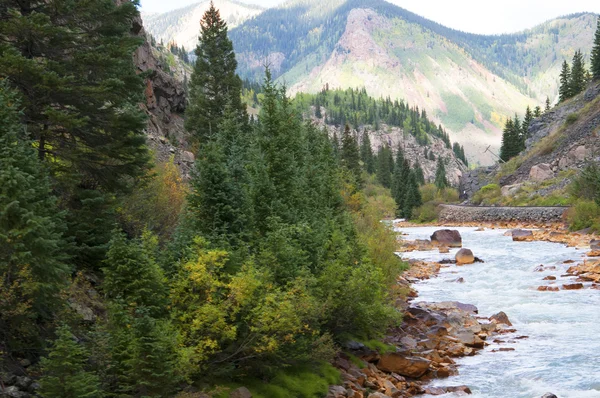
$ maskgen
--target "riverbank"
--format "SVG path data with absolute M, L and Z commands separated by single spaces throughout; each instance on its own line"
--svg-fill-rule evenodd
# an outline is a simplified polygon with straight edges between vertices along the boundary
M 497 351 L 511 351 L 515 349 L 508 346 L 504 347 L 505 339 L 524 339 L 528 336 L 518 336 L 509 319 L 503 312 L 487 317 L 481 316 L 476 306 L 457 302 L 445 302 L 429 303 L 418 301 L 418 295 L 412 287 L 413 283 L 436 277 L 442 268 L 448 266 L 439 262 L 410 260 L 411 268 L 398 278 L 398 287 L 407 292 L 408 300 L 398 300 L 397 305 L 404 315 L 402 324 L 391 330 L 384 339 L 385 346 L 374 349 L 358 342 L 351 342 L 347 344 L 344 351 L 338 355 L 334 363 L 341 373 L 343 385 L 331 387 L 328 397 L 334 398 L 349 397 L 356 398 L 369 397 L 378 398 L 411 397 L 424 394 L 433 395 L 440 395 L 452 392 L 467 394 L 472 393 L 468 386 L 428 386 L 432 380 L 446 378 L 457 375 L 459 371 L 456 360 L 460 358 L 474 355 L 490 344 L 497 344 Z

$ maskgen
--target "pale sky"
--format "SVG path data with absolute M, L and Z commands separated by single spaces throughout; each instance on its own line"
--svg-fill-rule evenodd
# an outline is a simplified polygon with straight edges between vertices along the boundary
M 504 0 L 500 1 L 478 0 L 387 0 L 390 2 L 449 27 L 473 33 L 487 34 L 510 33 L 526 29 L 553 18 L 563 15 L 580 12 L 591 12 L 600 13 L 600 0 Z M 142 10 L 150 12 L 163 12 L 199 2 L 199 0 L 141 0 Z M 286 0 L 237 0 L 247 3 L 270 7 L 284 2 Z

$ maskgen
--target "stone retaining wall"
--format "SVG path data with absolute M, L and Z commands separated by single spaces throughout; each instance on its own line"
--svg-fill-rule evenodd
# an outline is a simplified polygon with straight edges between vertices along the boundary
M 544 223 L 561 221 L 564 214 L 568 209 L 568 207 L 483 207 L 469 206 L 447 205 L 441 205 L 441 209 L 439 221 L 444 222 L 535 222 Z

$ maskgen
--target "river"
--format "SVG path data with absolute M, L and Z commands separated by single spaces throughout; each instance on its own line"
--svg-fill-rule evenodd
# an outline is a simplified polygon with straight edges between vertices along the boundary
M 561 398 L 600 398 L 600 291 L 590 289 L 553 292 L 538 292 L 536 287 L 550 283 L 541 279 L 551 274 L 557 277 L 556 286 L 572 282 L 573 278 L 561 277 L 569 266 L 564 260 L 581 260 L 586 252 L 559 244 L 544 242 L 513 242 L 511 238 L 503 236 L 504 230 L 488 230 L 476 233 L 475 228 L 452 228 L 460 230 L 463 240 L 463 247 L 470 249 L 485 262 L 460 267 L 453 265 L 442 269 L 438 277 L 414 285 L 420 296 L 415 300 L 428 302 L 455 301 L 476 305 L 481 315 L 488 316 L 504 310 L 517 332 L 513 337 L 525 335 L 530 337 L 502 345 L 492 344 L 475 356 L 458 359 L 460 375 L 432 382 L 436 386 L 467 385 L 472 389 L 474 398 L 538 398 L 549 391 Z M 420 252 L 404 253 L 402 257 L 429 260 L 437 260 L 453 257 L 457 249 L 448 254 L 433 252 Z M 408 235 L 406 239 L 428 239 L 437 228 L 402 228 L 398 230 Z M 556 267 L 557 270 L 533 271 L 540 264 Z M 492 352 L 492 348 L 513 347 L 516 351 Z M 502 340 L 511 341 L 510 336 L 500 336 Z M 453 282 L 462 276 L 464 283 Z M 453 397 L 458 395 L 447 394 L 442 397 Z

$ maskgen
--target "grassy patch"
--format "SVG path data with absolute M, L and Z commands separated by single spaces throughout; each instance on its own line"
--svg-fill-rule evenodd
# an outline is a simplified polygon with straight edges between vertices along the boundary
M 438 115 L 449 129 L 456 131 L 460 131 L 469 123 L 474 122 L 475 118 L 475 113 L 471 104 L 470 104 L 461 97 L 457 95 L 446 92 L 442 94 L 442 99 L 446 105 L 447 113 L 441 113 Z
M 367 366 L 366 362 L 356 356 L 351 354 L 347 354 L 351 362 L 360 369 L 367 367 Z
M 424 223 L 434 222 L 439 217 L 439 205 L 444 204 L 457 203 L 459 200 L 459 195 L 457 190 L 453 188 L 447 188 L 440 190 L 433 184 L 428 184 L 421 187 L 420 189 L 423 205 L 413 211 L 413 222 Z
M 319 398 L 324 397 L 327 393 L 330 385 L 334 385 L 340 383 L 340 372 L 330 364 L 324 363 L 317 366 L 297 366 L 288 368 L 277 372 L 273 379 L 267 382 L 256 379 L 250 379 L 242 380 L 238 383 L 228 383 L 223 386 L 216 387 L 213 391 L 214 398 L 228 398 L 230 391 L 242 386 L 247 388 L 251 391 L 253 398 L 287 398 L 291 397 L 306 398 Z
M 571 231 L 575 231 L 587 228 L 591 228 L 596 231 L 600 231 L 600 207 L 595 201 L 582 199 L 577 201 L 573 207 L 568 211 L 567 217 Z
M 477 204 L 490 205 L 495 204 L 499 204 L 502 198 L 501 189 L 498 184 L 488 184 L 475 193 L 473 197 L 473 202 Z

